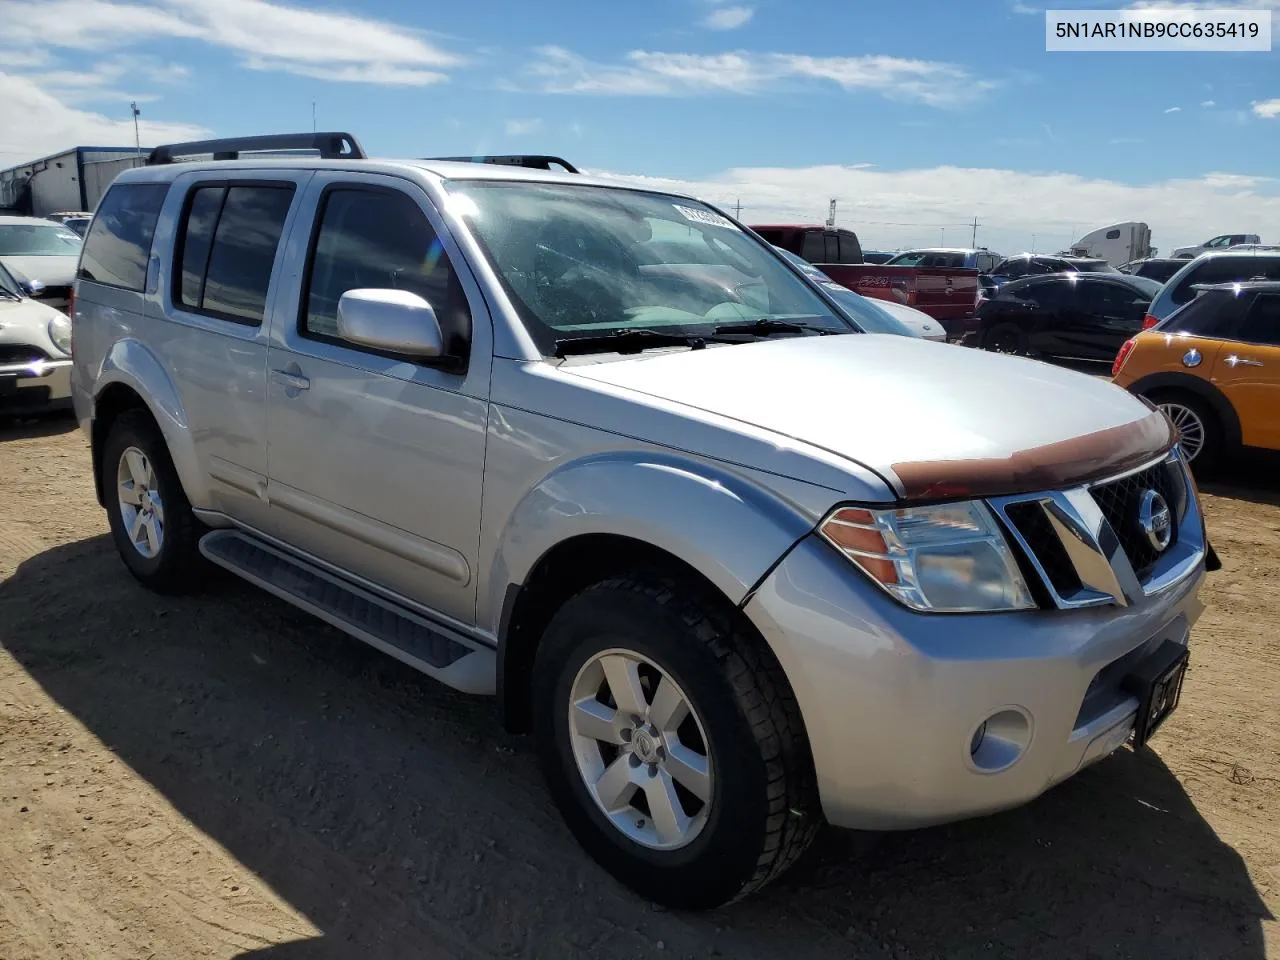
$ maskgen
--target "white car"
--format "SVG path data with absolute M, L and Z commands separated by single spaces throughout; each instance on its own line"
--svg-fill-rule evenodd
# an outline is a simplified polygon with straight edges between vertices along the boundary
M 921 311 L 906 305 L 884 300 L 866 298 L 837 283 L 833 279 L 809 262 L 789 251 L 775 245 L 775 250 L 804 274 L 821 285 L 844 306 L 867 332 L 907 335 L 938 342 L 947 342 L 946 331 L 940 323 Z M 889 324 L 884 323 L 884 314 L 893 322 Z
M 70 408 L 71 322 L 67 315 L 37 300 L 29 298 L 13 275 L 0 263 L 0 417 Z
M 1246 244 L 1260 244 L 1260 236 L 1252 234 L 1231 234 L 1217 236 L 1198 245 L 1179 247 L 1173 250 L 1169 257 L 1180 259 L 1193 259 L 1206 251 L 1218 251 Z
M 42 218 L 15 216 L 0 216 L 0 261 L 19 282 L 42 284 L 44 289 L 42 300 L 47 305 L 64 311 L 68 309 L 72 286 L 83 241 L 71 228 Z

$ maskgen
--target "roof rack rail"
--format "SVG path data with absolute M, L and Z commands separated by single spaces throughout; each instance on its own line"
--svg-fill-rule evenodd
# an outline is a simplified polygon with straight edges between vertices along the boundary
M 364 159 L 368 156 L 354 136 L 345 132 L 321 132 L 317 133 L 280 134 L 195 141 L 157 146 L 149 153 L 147 165 L 174 163 L 177 158 L 211 154 L 214 160 L 235 160 L 243 152 L 315 150 L 322 159 Z
M 579 170 L 565 159 L 552 155 L 479 155 L 475 156 L 434 157 L 421 159 L 451 162 L 473 162 L 517 166 L 534 169 L 551 170 L 553 165 L 560 165 L 567 173 L 578 174 Z

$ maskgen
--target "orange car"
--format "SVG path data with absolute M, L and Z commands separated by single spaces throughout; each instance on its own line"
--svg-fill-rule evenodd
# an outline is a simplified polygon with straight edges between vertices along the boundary
M 1201 470 L 1236 448 L 1248 447 L 1280 450 L 1280 282 L 1253 281 L 1210 286 L 1173 314 L 1127 341 L 1119 351 L 1112 368 L 1113 382 L 1150 400 L 1165 412 L 1180 432 L 1183 454 Z

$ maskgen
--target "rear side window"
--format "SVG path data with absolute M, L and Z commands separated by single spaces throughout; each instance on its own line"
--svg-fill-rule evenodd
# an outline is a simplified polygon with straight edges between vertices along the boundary
M 1248 311 L 1239 332 L 1239 339 L 1246 342 L 1263 345 L 1280 346 L 1280 295 L 1266 293 L 1257 295 Z
M 274 261 L 294 193 L 294 184 L 231 184 L 196 186 L 189 195 L 179 240 L 178 259 L 181 265 L 174 299 L 185 309 L 244 324 L 259 325 L 263 320 Z
M 838 233 L 839 258 L 838 262 L 846 264 L 859 264 L 863 262 L 863 257 L 861 247 L 856 235 L 850 231 L 842 230 Z
M 824 233 L 817 231 L 804 231 L 800 254 L 803 258 L 812 263 L 820 263 L 829 262 L 826 257 Z
M 144 290 L 152 242 L 160 210 L 168 190 L 168 184 L 139 184 L 113 185 L 101 201 L 84 244 L 77 275 L 81 279 L 138 292 Z
M 338 336 L 337 309 L 342 294 L 351 289 L 363 288 L 407 290 L 423 297 L 433 307 L 445 339 L 446 353 L 453 357 L 465 357 L 470 337 L 470 314 L 463 290 L 448 257 L 424 213 L 412 199 L 396 191 L 353 188 L 332 189 L 324 199 L 304 293 L 300 332 L 306 336 L 352 346 Z
M 1253 279 L 1280 280 L 1280 258 L 1249 255 L 1216 257 L 1200 263 L 1186 274 L 1171 294 L 1172 302 L 1177 305 L 1188 303 L 1196 297 L 1197 291 L 1192 288 L 1196 285 L 1236 282 Z

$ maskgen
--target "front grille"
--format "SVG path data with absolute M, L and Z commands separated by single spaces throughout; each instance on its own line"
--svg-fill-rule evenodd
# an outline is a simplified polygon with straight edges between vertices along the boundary
M 1151 572 L 1162 553 L 1149 542 L 1140 524 L 1141 500 L 1147 490 L 1154 490 L 1162 496 L 1169 506 L 1174 518 L 1172 546 L 1176 542 L 1178 526 L 1186 511 L 1187 491 L 1176 463 L 1164 461 L 1138 473 L 1094 486 L 1091 492 L 1101 511 L 1114 531 L 1138 578 L 1143 581 Z
M 26 365 L 50 359 L 48 354 L 34 346 L 15 344 L 0 344 L 0 365 Z
M 1005 509 L 1006 516 L 1017 529 L 1035 560 L 1039 563 L 1051 585 L 1060 597 L 1068 598 L 1082 589 L 1082 583 L 1063 544 L 1038 500 L 1010 503 Z

